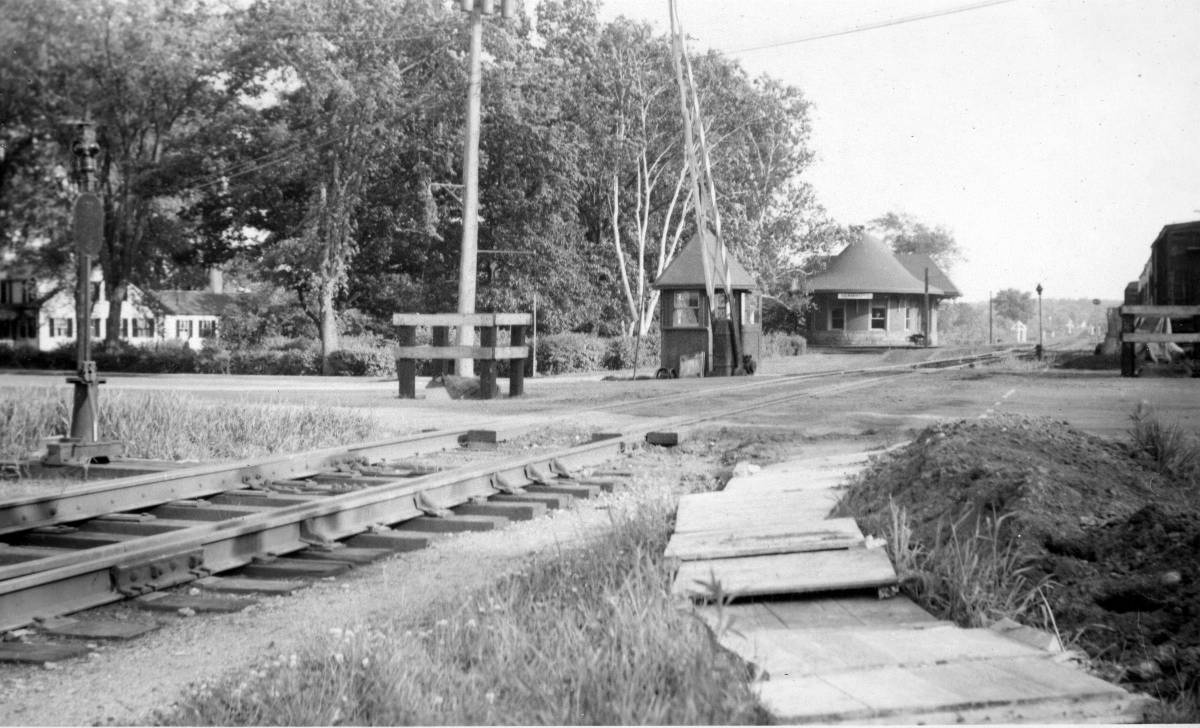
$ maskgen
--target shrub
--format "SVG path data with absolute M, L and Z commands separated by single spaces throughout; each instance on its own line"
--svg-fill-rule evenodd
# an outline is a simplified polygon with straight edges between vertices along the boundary
M 539 337 L 536 355 L 539 372 L 546 374 L 559 374 L 577 372 L 594 371 L 602 369 L 607 343 L 603 340 L 591 335 L 578 333 L 561 333 Z
M 395 374 L 395 356 L 393 350 L 389 347 L 376 346 L 378 347 L 360 347 L 339 349 L 329 354 L 330 374 L 344 376 L 391 376 Z
M 602 363 L 604 368 L 612 370 L 632 369 L 634 360 L 634 353 L 638 346 L 637 338 L 631 336 L 613 337 L 608 340 Z M 661 345 L 661 337 L 656 331 L 641 338 L 638 354 L 638 367 L 658 368 Z
M 761 350 L 762 359 L 789 356 L 798 356 L 806 354 L 807 348 L 807 342 L 805 338 L 797 334 L 786 334 L 774 332 L 763 335 Z

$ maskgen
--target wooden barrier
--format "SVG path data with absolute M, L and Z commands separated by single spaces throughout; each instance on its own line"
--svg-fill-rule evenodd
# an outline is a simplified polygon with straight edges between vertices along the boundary
M 1127 304 L 1120 307 L 1119 311 L 1121 320 L 1120 349 L 1121 375 L 1127 377 L 1137 376 L 1136 345 L 1142 343 L 1200 344 L 1200 305 L 1155 305 Z M 1137 330 L 1140 318 L 1169 319 L 1191 319 L 1194 332 L 1173 333 L 1142 331 Z M 1200 376 L 1200 368 L 1192 367 L 1192 376 Z
M 491 399 L 498 395 L 497 378 L 497 360 L 510 360 L 509 397 L 523 395 L 526 362 L 532 357 L 532 351 L 525 344 L 526 330 L 532 323 L 532 315 L 516 313 L 438 314 L 397 313 L 393 315 L 393 325 L 398 327 L 397 369 L 400 398 L 415 398 L 416 361 L 421 360 L 438 360 L 438 374 L 446 374 L 449 368 L 448 361 L 469 358 L 475 360 L 480 382 L 480 398 Z M 479 329 L 480 346 L 449 345 L 449 328 L 468 326 Z M 416 346 L 416 329 L 421 326 L 431 327 L 433 345 Z M 508 328 L 510 333 L 510 346 L 497 346 L 500 327 Z

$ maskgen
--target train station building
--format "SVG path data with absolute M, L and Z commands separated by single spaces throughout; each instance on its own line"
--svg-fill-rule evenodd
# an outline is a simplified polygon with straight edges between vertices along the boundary
M 961 295 L 949 278 L 926 254 L 895 254 L 879 239 L 866 233 L 831 259 L 826 270 L 809 278 L 807 289 L 813 299 L 813 309 L 809 319 L 809 342 L 816 345 L 837 346 L 906 346 L 920 343 L 925 330 L 924 321 L 928 315 L 930 345 L 937 345 L 937 316 L 939 302 Z M 924 312 L 928 293 L 928 313 Z

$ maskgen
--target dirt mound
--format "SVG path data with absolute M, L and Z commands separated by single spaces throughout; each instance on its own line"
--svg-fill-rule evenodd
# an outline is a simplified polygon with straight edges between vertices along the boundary
M 1077 430 L 1060 421 L 1002 414 L 992 419 L 949 422 L 926 428 L 914 442 L 871 465 L 845 501 L 846 510 L 866 519 L 878 534 L 890 522 L 889 497 L 908 512 L 915 536 L 933 540 L 941 525 L 941 537 L 947 537 L 949 523 L 961 520 L 971 525 L 980 517 L 1009 515 L 1008 527 L 1013 536 L 1035 548 L 1052 538 L 1077 537 L 1088 527 L 1126 517 L 1157 498 L 1163 486 L 1162 477 L 1144 468 L 1124 447 Z
M 1008 415 L 985 420 L 950 422 L 925 429 L 914 442 L 872 463 L 851 489 L 840 510 L 856 516 L 865 530 L 881 536 L 891 530 L 891 502 L 907 511 L 914 541 L 929 545 L 948 537 L 950 523 L 960 523 L 959 533 L 970 532 L 979 518 L 1004 518 L 1000 534 L 1018 547 L 1027 566 L 1053 580 L 1046 596 L 1064 641 L 1106 664 L 1109 676 L 1137 683 L 1140 690 L 1168 697 L 1200 689 L 1200 495 L 1153 471 L 1127 447 L 1075 430 L 1062 421 Z

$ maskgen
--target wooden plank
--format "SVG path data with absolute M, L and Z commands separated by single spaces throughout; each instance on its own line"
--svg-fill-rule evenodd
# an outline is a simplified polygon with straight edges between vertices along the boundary
M 1200 305 L 1165 305 L 1161 306 L 1151 305 L 1121 305 L 1119 315 L 1131 315 L 1184 318 L 1194 316 L 1200 316 Z
M 813 474 L 791 471 L 771 472 L 766 471 L 747 476 L 737 476 L 730 479 L 721 492 L 774 491 L 780 492 L 837 488 L 845 485 L 851 476 L 839 473 Z
M 974 704 L 961 702 L 933 708 L 877 710 L 819 677 L 767 680 L 755 685 L 755 692 L 776 721 L 783 723 L 824 723 L 851 722 L 855 724 L 917 724 L 938 725 L 964 723 L 1014 724 L 1019 723 L 1115 723 L 1138 722 L 1144 714 L 1148 699 L 1128 693 L 1069 699 L 1046 699 L 1009 703 Z M 878 679 L 875 675 L 869 674 L 858 679 Z
M 677 510 L 675 532 L 682 533 L 709 531 L 729 531 L 743 528 L 764 527 L 786 527 L 823 521 L 840 496 L 827 490 L 823 491 L 766 492 L 760 493 L 750 491 L 701 493 L 682 496 Z
M 1119 334 L 1121 343 L 1166 343 L 1170 342 L 1179 343 L 1195 343 L 1200 342 L 1200 333 L 1168 333 L 1138 332 L 1124 333 Z
M 940 625 L 940 621 L 920 607 L 906 596 L 900 595 L 881 600 L 875 596 L 854 596 L 848 595 L 831 598 L 806 598 L 785 601 L 773 600 L 767 603 L 767 607 L 785 626 L 793 629 L 858 625 L 866 628 L 893 627 L 924 628 Z M 815 603 L 824 605 L 825 609 L 817 615 L 810 606 Z
M 863 544 L 864 538 L 855 521 L 849 518 L 839 518 L 785 526 L 767 526 L 755 525 L 751 527 L 673 534 L 666 548 L 664 556 L 686 560 L 706 559 L 851 548 Z
M 396 360 L 411 359 L 419 360 L 432 359 L 457 359 L 466 358 L 482 360 L 517 359 L 526 359 L 529 355 L 529 347 L 525 346 L 514 347 L 454 346 L 445 346 L 437 347 L 426 345 L 419 346 L 402 346 L 396 348 Z
M 528 326 L 532 324 L 532 314 L 524 313 L 485 313 L 465 314 L 453 313 L 431 314 L 409 313 L 394 313 L 392 319 L 393 326 L 423 326 L 430 327 L 437 326 L 458 327 L 466 325 L 477 326 L 508 326 L 519 325 Z
M 678 571 L 673 589 L 674 593 L 699 598 L 712 596 L 708 585 L 716 581 L 724 595 L 742 596 L 807 593 L 871 588 L 894 585 L 897 579 L 890 561 L 883 549 L 851 549 L 843 550 L 771 555 L 683 562 Z
M 961 629 L 949 622 L 925 629 L 887 628 L 868 629 L 856 628 L 790 630 L 783 628 L 731 631 L 719 639 L 723 646 L 766 670 L 773 677 L 795 677 L 888 667 L 916 667 L 943 663 L 1022 658 L 1050 659 L 1047 653 L 1003 637 L 987 629 Z

